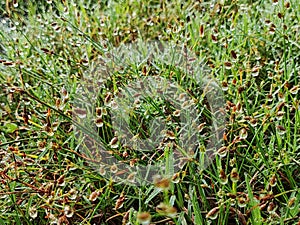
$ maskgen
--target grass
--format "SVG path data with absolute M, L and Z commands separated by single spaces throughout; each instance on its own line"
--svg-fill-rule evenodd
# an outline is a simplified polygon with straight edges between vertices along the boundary
M 52 1 L 30 2 L 7 1 L 0 4 L 1 17 L 0 30 L 0 200 L 0 224 L 150 224 L 171 224 L 299 224 L 300 175 L 299 48 L 299 22 L 300 8 L 297 0 L 283 1 L 140 1 L 136 0 L 112 1 Z M 201 71 L 200 77 L 207 77 L 220 87 L 219 92 L 210 96 L 205 87 L 206 82 L 193 75 L 193 71 Z M 175 51 L 182 49 L 188 53 L 188 64 L 180 67 Z M 171 51 L 155 51 L 149 57 L 147 48 L 159 42 Z M 127 145 L 117 132 L 122 132 L 123 126 L 127 127 L 127 139 L 137 144 L 137 149 Z M 179 94 L 194 101 L 185 111 Z M 165 85 L 166 91 L 153 95 L 157 90 L 149 84 Z M 178 153 L 184 154 L 185 164 L 175 160 Z M 207 158 L 210 148 L 216 146 L 215 152 Z M 158 163 L 162 170 L 146 165 Z M 128 102 L 122 100 L 123 93 L 128 93 Z M 197 123 L 199 132 L 193 133 L 196 129 L 192 122 Z M 145 87 L 136 88 L 140 80 Z M 137 175 L 135 168 L 143 168 Z M 221 114 L 216 114 L 213 110 L 220 110 Z M 136 99 L 137 94 L 146 95 Z M 146 90 L 152 92 L 147 97 Z M 150 143 L 149 137 L 156 141 Z M 169 89 L 173 85 L 176 91 Z

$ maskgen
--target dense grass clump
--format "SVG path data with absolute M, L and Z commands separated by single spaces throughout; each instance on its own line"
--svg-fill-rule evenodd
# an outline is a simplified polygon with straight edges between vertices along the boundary
M 108 1 L 14 1 L 0 2 L 0 206 L 0 224 L 238 224 L 300 224 L 300 85 L 300 47 L 299 40 L 300 6 L 297 0 L 279 1 L 275 0 L 265 1 L 140 1 L 136 0 Z M 129 100 L 123 101 L 125 95 Z

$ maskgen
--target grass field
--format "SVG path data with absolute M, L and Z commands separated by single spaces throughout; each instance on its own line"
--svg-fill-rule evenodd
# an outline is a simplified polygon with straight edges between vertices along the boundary
M 300 224 L 300 9 L 299 0 L 235 1 L 124 0 L 30 1 L 5 0 L 0 5 L 0 224 L 135 224 L 197 224 L 251 224 L 255 225 L 272 224 L 293 225 Z M 210 96 L 207 87 L 216 87 Z M 120 135 L 126 129 L 125 136 Z M 150 55 L 149 48 L 154 48 Z

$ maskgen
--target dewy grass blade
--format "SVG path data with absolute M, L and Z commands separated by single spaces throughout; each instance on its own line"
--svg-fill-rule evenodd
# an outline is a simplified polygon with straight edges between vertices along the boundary
M 101 46 L 90 37 L 85 33 L 82 31 L 77 27 L 65 18 L 60 18 L 65 22 L 66 22 L 70 25 L 76 30 L 82 34 L 86 40 L 87 40 L 91 43 L 102 53 L 104 53 L 104 49 L 103 51 L 104 48 Z
M 201 212 L 201 208 L 200 208 L 198 199 L 196 195 L 196 189 L 194 188 L 190 188 L 189 191 L 189 195 L 191 198 L 192 208 L 193 206 L 194 222 L 195 224 L 199 224 L 200 225 L 205 224 L 205 220 L 204 222 L 203 219 Z
M 138 1 L 63 1 L 53 0 L 28 2 L 13 0 L 0 3 L 0 86 L 0 142 L 1 182 L 0 203 L 1 207 L 0 224 L 100 223 L 123 224 L 140 224 L 140 211 L 151 217 L 149 224 L 224 224 L 238 222 L 244 224 L 296 224 L 299 220 L 299 147 L 300 143 L 299 84 L 299 48 L 298 39 L 300 6 L 294 1 L 259 1 L 247 4 L 237 1 L 209 1 L 200 3 L 195 1 L 143 1 L 142 8 Z M 141 134 L 142 140 L 137 135 L 134 140 L 117 135 L 118 127 L 110 120 L 115 115 L 110 108 L 105 110 L 104 101 L 114 107 L 120 106 L 113 102 L 126 86 L 142 79 L 144 84 L 128 97 L 136 101 L 134 106 L 128 101 L 118 115 L 134 112 L 130 119 L 130 134 Z M 160 100 L 147 95 L 142 99 L 135 99 L 153 80 L 148 78 L 162 78 L 171 82 L 178 92 L 165 98 L 168 89 L 159 81 L 148 89 L 162 95 Z M 90 97 L 88 84 L 79 98 L 78 107 L 74 106 L 74 99 L 80 91 L 79 86 L 91 82 L 96 85 L 92 89 L 97 93 L 96 100 Z M 149 133 L 156 137 L 157 143 L 151 142 L 151 150 L 127 145 L 137 141 L 148 141 Z M 208 166 L 204 168 L 206 150 L 214 148 L 226 150 L 227 154 L 209 158 Z M 169 202 L 178 211 L 173 218 L 158 213 L 167 208 Z M 153 170 L 156 161 L 160 175 L 172 176 L 152 182 Z M 96 147 L 98 143 L 116 164 L 100 161 L 103 154 Z M 53 132 L 40 132 L 44 122 L 58 128 Z M 125 174 L 124 178 L 114 179 L 111 173 Z M 169 132 L 160 135 L 164 121 Z M 166 147 L 167 142 L 176 142 L 177 148 Z M 135 168 L 150 164 L 145 170 L 136 172 Z M 79 113 L 77 118 L 71 116 L 73 108 Z M 235 184 L 226 180 L 231 174 Z M 51 116 L 44 113 L 46 109 L 51 109 Z M 180 170 L 176 171 L 171 167 L 179 165 Z M 215 85 L 220 86 L 220 91 L 214 91 Z M 180 151 L 183 158 L 175 159 Z M 108 92 L 112 94 L 112 99 L 106 98 Z M 225 100 L 224 105 L 218 103 L 221 98 Z M 95 108 L 103 110 L 94 115 Z M 196 109 L 194 114 L 188 114 L 192 109 Z M 119 123 L 129 123 L 126 118 Z M 187 145 L 185 137 L 191 138 Z M 193 139 L 196 127 L 197 138 Z
M 253 225 L 261 225 L 262 223 L 262 219 L 260 210 L 259 206 L 259 202 L 254 198 L 252 188 L 251 190 L 249 175 L 247 174 L 245 174 L 246 184 L 247 189 L 249 198 L 250 199 L 249 206 L 250 204 L 251 214 L 251 220 Z
M 161 193 L 161 190 L 157 188 L 155 188 L 145 201 L 144 205 L 145 203 L 145 205 L 149 204 L 150 201 L 154 198 L 160 193 Z

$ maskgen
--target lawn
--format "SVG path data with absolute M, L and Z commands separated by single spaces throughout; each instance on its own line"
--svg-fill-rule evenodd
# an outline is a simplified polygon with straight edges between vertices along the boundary
M 5 0 L 0 3 L 0 224 L 98 224 L 125 225 L 170 224 L 183 225 L 191 224 L 300 225 L 300 5 L 298 0 L 248 0 L 220 1 L 114 0 L 60 0 L 29 1 Z

